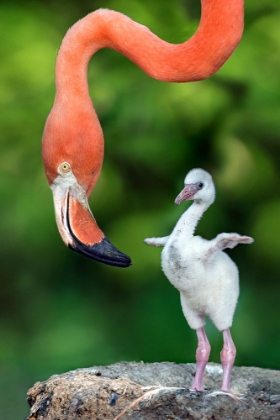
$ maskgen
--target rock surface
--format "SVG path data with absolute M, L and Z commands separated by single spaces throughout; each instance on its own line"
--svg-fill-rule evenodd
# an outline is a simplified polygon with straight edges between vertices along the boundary
M 101 420 L 106 419 L 123 420 L 127 419 L 140 420 L 170 419 L 179 420 L 187 419 L 200 420 L 232 420 L 236 419 L 249 420 L 253 419 L 264 420 L 280 420 L 280 372 L 251 367 L 234 367 L 232 375 L 232 396 L 222 392 L 218 391 L 221 384 L 222 369 L 220 365 L 211 363 L 207 365 L 205 377 L 205 392 L 190 392 L 188 388 L 192 382 L 195 371 L 195 364 L 177 364 L 165 362 L 152 364 L 136 363 L 119 363 L 109 366 L 102 366 L 80 369 L 59 375 L 55 375 L 44 382 L 37 382 L 28 392 L 28 401 L 31 407 L 30 413 L 26 420 L 87 420 Z

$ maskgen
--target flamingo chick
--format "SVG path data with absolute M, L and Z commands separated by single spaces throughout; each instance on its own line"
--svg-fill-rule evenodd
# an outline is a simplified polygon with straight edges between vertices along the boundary
M 209 316 L 215 325 L 223 334 L 224 345 L 221 354 L 221 360 L 223 371 L 222 391 L 230 392 L 230 379 L 236 353 L 236 349 L 229 330 L 232 324 L 233 317 L 239 294 L 239 278 L 237 266 L 223 250 L 227 248 L 232 248 L 239 244 L 249 244 L 253 242 L 253 238 L 235 233 L 222 233 L 212 240 L 206 240 L 199 236 L 194 236 L 194 232 L 198 222 L 209 206 L 215 201 L 215 187 L 211 175 L 207 172 L 198 168 L 190 171 L 185 178 L 184 188 L 176 198 L 175 203 L 177 205 L 186 200 L 193 200 L 193 203 L 180 218 L 171 234 L 161 238 L 145 238 L 145 244 L 156 246 L 163 246 L 162 257 L 162 269 L 172 285 L 179 290 L 183 312 L 186 319 L 191 328 L 196 330 L 198 339 L 198 345 L 196 353 L 196 373 L 191 390 L 203 391 L 203 376 L 210 352 L 210 345 L 204 329 L 205 317 Z

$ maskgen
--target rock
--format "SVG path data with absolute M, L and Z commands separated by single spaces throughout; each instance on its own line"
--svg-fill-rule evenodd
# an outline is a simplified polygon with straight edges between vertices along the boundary
M 202 392 L 190 392 L 188 388 L 192 382 L 195 371 L 195 364 L 177 364 L 168 362 L 148 364 L 134 363 L 119 363 L 109 366 L 100 366 L 75 370 L 59 375 L 55 375 L 43 382 L 37 382 L 28 392 L 28 401 L 31 407 L 30 413 L 26 420 L 87 420 L 100 420 L 107 419 L 124 420 L 128 419 L 139 420 L 166 419 L 181 420 L 185 419 L 196 420 L 232 420 L 236 419 L 249 420 L 253 419 L 264 420 L 280 420 L 280 372 L 251 367 L 234 367 L 232 374 L 232 396 L 218 390 L 221 384 L 222 369 L 220 365 L 211 363 L 207 365 L 204 383 L 206 390 Z

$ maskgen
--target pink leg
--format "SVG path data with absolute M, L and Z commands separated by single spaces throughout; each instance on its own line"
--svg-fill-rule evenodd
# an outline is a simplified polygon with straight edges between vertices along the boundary
M 208 361 L 211 348 L 205 332 L 204 328 L 199 328 L 198 330 L 197 328 L 198 345 L 196 353 L 196 372 L 194 380 L 192 386 L 190 390 L 202 391 L 204 390 L 203 385 L 203 377 L 205 368 Z
M 229 329 L 223 331 L 223 337 L 224 343 L 223 348 L 220 355 L 221 357 L 221 361 L 223 369 L 223 378 L 221 390 L 228 392 L 230 392 L 230 383 L 231 373 L 235 358 L 236 353 L 236 349 L 231 336 Z

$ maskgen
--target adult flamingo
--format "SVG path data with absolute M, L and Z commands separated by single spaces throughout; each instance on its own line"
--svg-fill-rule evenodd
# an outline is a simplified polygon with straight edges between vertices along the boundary
M 53 193 L 57 226 L 63 240 L 68 247 L 89 257 L 110 265 L 126 267 L 131 264 L 130 258 L 118 250 L 112 245 L 98 226 L 89 208 L 88 199 L 100 173 L 103 159 L 104 142 L 102 130 L 88 93 L 87 72 L 88 63 L 93 54 L 102 48 L 111 48 L 123 54 L 150 76 L 158 80 L 172 82 L 198 81 L 210 77 L 220 68 L 233 52 L 241 39 L 243 28 L 243 0 L 201 0 L 202 11 L 200 24 L 196 33 L 185 43 L 176 45 L 170 44 L 160 39 L 144 26 L 133 21 L 124 15 L 113 11 L 101 9 L 91 13 L 73 25 L 68 31 L 62 42 L 56 61 L 56 93 L 53 107 L 46 122 L 43 137 L 43 161 L 47 178 Z

